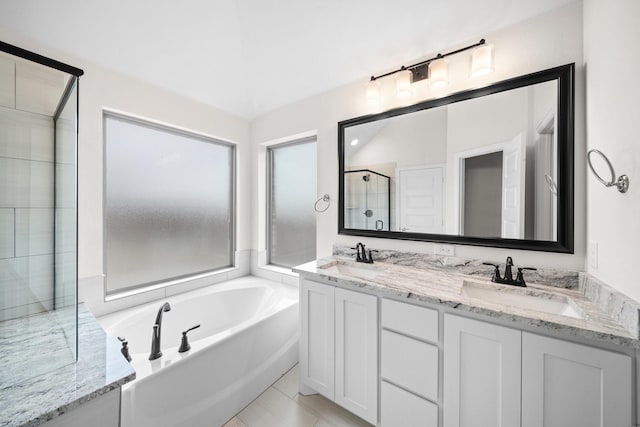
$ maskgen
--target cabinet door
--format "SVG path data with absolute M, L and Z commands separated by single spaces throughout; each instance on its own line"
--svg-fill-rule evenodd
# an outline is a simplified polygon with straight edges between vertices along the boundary
M 334 287 L 316 283 L 306 280 L 302 280 L 300 285 L 301 323 L 300 348 L 300 382 L 330 399 L 334 400 Z
M 632 425 L 632 359 L 626 355 L 524 332 L 522 346 L 523 355 L 522 368 L 522 427 L 622 427 Z
M 521 360 L 521 331 L 479 321 L 446 314 L 444 318 L 444 368 L 443 415 L 445 427 L 464 427 L 487 426 L 516 427 L 520 426 Z
M 336 288 L 335 295 L 335 402 L 369 422 L 377 425 L 377 392 L 378 388 L 377 297 Z

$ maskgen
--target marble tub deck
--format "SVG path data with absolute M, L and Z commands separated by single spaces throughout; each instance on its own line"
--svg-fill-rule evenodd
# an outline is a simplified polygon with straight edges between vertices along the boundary
M 2 370 L 2 381 L 0 385 L 0 426 L 36 426 L 70 411 L 84 403 L 119 387 L 135 378 L 135 372 L 120 352 L 120 344 L 116 338 L 107 335 L 84 305 L 80 304 L 78 308 L 78 361 L 59 366 L 60 358 L 47 359 L 51 349 L 51 316 L 46 314 L 0 322 L 0 335 L 3 344 L 0 348 L 0 370 Z M 24 345 L 41 351 L 32 351 L 27 355 L 10 351 Z M 32 334 L 25 339 L 25 333 L 28 329 Z M 33 330 L 42 332 L 34 335 Z M 37 364 L 38 370 L 32 369 Z
M 502 287 L 490 282 L 491 267 L 483 269 L 484 277 L 462 270 L 465 274 L 455 271 L 455 268 L 431 268 L 423 263 L 417 267 L 385 262 L 375 262 L 374 266 L 376 274 L 365 277 L 357 277 L 358 273 L 349 274 L 341 273 L 338 269 L 330 267 L 340 263 L 366 269 L 368 264 L 354 263 L 353 258 L 335 255 L 295 267 L 293 271 L 299 273 L 302 277 L 350 289 L 362 289 L 378 295 L 395 299 L 442 305 L 458 310 L 510 321 L 577 336 L 609 342 L 614 344 L 640 348 L 639 336 L 618 323 L 595 302 L 589 299 L 578 286 L 578 273 L 567 274 L 568 280 L 560 281 L 559 287 L 527 282 L 527 288 L 517 290 L 531 295 L 542 296 L 569 297 L 586 316 L 582 319 L 519 308 L 466 297 L 462 292 L 464 281 L 471 281 L 485 287 Z M 551 271 L 551 277 L 563 276 Z

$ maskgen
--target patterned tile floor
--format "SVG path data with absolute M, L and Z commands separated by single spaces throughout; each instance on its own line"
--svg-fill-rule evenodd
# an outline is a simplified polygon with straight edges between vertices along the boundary
M 298 365 L 296 365 L 268 389 L 222 427 L 371 427 L 371 425 L 325 398 L 319 395 L 313 395 L 305 396 L 298 394 Z

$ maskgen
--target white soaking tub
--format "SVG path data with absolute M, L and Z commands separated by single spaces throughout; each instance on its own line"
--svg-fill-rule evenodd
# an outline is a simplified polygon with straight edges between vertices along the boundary
M 166 426 L 220 426 L 254 399 L 296 363 L 298 358 L 298 290 L 293 287 L 251 276 L 247 276 L 121 311 L 97 319 L 109 335 L 124 337 L 128 340 L 132 359 L 131 363 L 138 378 L 122 388 L 121 425 L 125 427 Z M 162 357 L 149 362 L 153 326 L 157 312 L 164 302 L 170 302 L 171 311 L 163 313 L 161 336 Z M 188 334 L 191 348 L 188 352 L 178 353 L 183 331 L 198 324 L 202 325 Z

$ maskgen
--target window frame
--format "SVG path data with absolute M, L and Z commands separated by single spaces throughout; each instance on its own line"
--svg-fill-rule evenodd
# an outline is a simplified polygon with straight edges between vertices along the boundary
M 204 133 L 151 119 L 104 108 L 102 112 L 102 178 L 103 182 L 102 189 L 102 255 L 104 282 L 103 290 L 105 300 L 136 294 L 152 290 L 159 289 L 222 273 L 237 266 L 236 254 L 237 248 L 237 143 Z M 230 148 L 230 178 L 229 215 L 230 220 L 229 235 L 229 264 L 221 267 L 148 282 L 141 284 L 113 290 L 108 289 L 107 235 L 108 237 L 107 216 L 107 146 L 106 123 L 108 118 L 123 121 L 133 125 L 140 126 L 179 136 L 186 137 L 205 143 L 212 143 Z
M 289 269 L 292 267 L 274 263 L 271 258 L 272 252 L 272 215 L 273 175 L 273 150 L 312 142 L 316 144 L 316 163 L 317 161 L 317 135 L 311 135 L 293 139 L 279 143 L 266 146 L 266 195 L 266 216 L 265 220 L 266 226 L 265 234 L 266 258 L 266 265 L 281 268 Z M 317 171 L 316 173 L 316 188 L 317 186 Z M 316 234 L 317 232 L 317 222 L 316 224 Z

